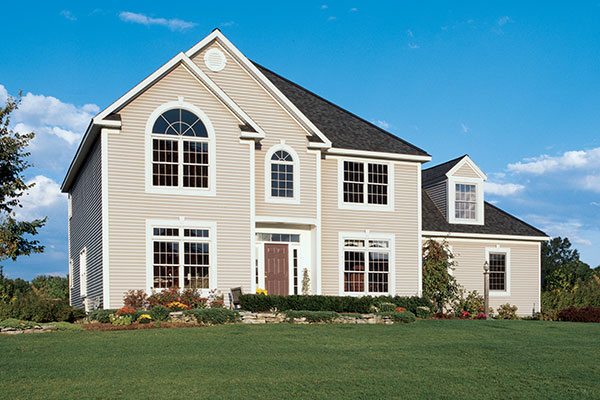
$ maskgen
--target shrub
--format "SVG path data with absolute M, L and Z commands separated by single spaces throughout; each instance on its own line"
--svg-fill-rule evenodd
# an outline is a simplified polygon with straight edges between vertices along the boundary
M 307 322 L 313 323 L 322 322 L 330 322 L 341 316 L 338 313 L 329 311 L 313 311 L 299 310 L 301 311 L 293 310 L 289 310 L 285 312 L 286 318 L 289 322 L 294 322 L 295 319 L 301 318 L 305 318 Z
M 457 299 L 459 286 L 451 272 L 454 266 L 453 255 L 445 241 L 440 242 L 430 239 L 425 244 L 423 248 L 423 292 L 424 296 L 431 300 L 436 311 L 441 311 L 450 303 Z
M 436 313 L 432 315 L 431 316 L 432 319 L 438 319 L 442 320 L 451 319 L 455 319 L 455 317 L 453 315 L 441 313 Z
M 206 324 L 215 325 L 229 323 L 233 323 L 239 321 L 240 319 L 239 313 L 236 311 L 223 308 L 205 308 L 201 309 L 197 309 L 189 310 L 184 312 L 185 315 L 190 315 L 194 316 L 197 322 L 201 324 Z
M 394 312 L 396 308 L 404 308 L 402 307 L 395 307 L 397 306 L 393 303 L 389 302 L 383 302 L 379 304 L 378 308 L 379 312 Z M 402 310 L 400 311 L 405 311 L 406 309 Z
M 483 313 L 479 313 L 472 318 L 478 320 L 486 319 L 487 317 L 487 315 Z
M 133 321 L 133 314 L 119 315 L 114 314 L 109 316 L 111 324 L 114 326 L 121 326 L 130 325 Z
M 592 306 L 588 306 L 578 309 L 574 307 L 570 307 L 559 312 L 556 318 L 560 321 L 581 322 L 600 322 L 600 308 L 590 307 Z
M 288 310 L 319 311 L 331 311 L 339 313 L 367 313 L 371 312 L 371 307 L 386 303 L 392 303 L 397 307 L 402 307 L 414 313 L 419 306 L 428 307 L 432 304 L 426 299 L 415 296 L 411 297 L 391 296 L 381 296 L 377 297 L 365 296 L 360 297 L 344 296 L 296 295 L 287 296 L 269 295 L 244 294 L 240 296 L 240 303 L 243 310 L 255 312 L 261 312 L 273 310 L 277 310 L 284 311 Z
M 382 312 L 378 313 L 378 315 L 392 319 L 395 323 L 410 323 L 415 321 L 416 317 L 412 312 L 408 311 L 397 312 L 393 311 L 394 312 Z
M 92 321 L 97 321 L 101 323 L 109 323 L 110 321 L 110 315 L 115 314 L 117 310 L 113 309 L 99 309 L 101 310 L 96 310 L 89 313 L 89 319 Z
M 518 319 L 518 317 L 516 313 L 518 309 L 518 307 L 516 306 L 512 306 L 508 303 L 502 305 L 497 308 L 498 319 L 509 320 L 513 320 Z
M 541 304 L 543 313 L 548 313 L 552 310 L 562 310 L 570 307 L 581 308 L 588 306 L 596 308 L 600 308 L 600 279 L 597 275 L 593 275 L 587 282 L 580 282 L 574 286 L 565 287 L 542 291 Z
M 452 308 L 456 314 L 457 313 L 467 312 L 470 314 L 476 314 L 484 311 L 484 297 L 475 290 L 470 292 L 466 292 L 463 288 L 459 289 L 458 297 L 453 303 Z
M 136 318 L 137 323 L 146 324 L 151 322 L 152 320 L 151 316 L 148 314 L 143 314 Z
M 154 308 L 154 307 L 159 305 L 161 306 L 165 306 L 170 303 L 180 301 L 180 293 L 178 289 L 168 289 L 161 291 L 157 292 L 153 291 L 151 295 L 148 298 L 148 304 L 150 308 Z
M 135 309 L 142 309 L 147 307 L 148 297 L 144 290 L 129 290 L 124 297 L 124 305 L 131 307 Z
M 416 317 L 425 319 L 426 318 L 430 317 L 432 315 L 431 308 L 426 306 L 419 306 L 415 309 L 414 313 L 416 316 Z
M 32 322 L 28 321 L 25 321 L 12 318 L 11 318 L 0 321 L 0 327 L 8 328 L 23 329 L 31 328 L 35 326 L 36 324 Z
M 150 314 L 151 318 L 155 321 L 166 321 L 169 319 L 169 315 L 170 311 L 165 307 L 161 305 L 156 306 L 150 310 Z
M 116 311 L 114 315 L 119 316 L 134 315 L 136 311 L 133 307 L 129 306 L 124 306 Z
M 177 301 L 176 302 L 172 302 L 166 305 L 166 306 L 170 311 L 174 311 L 174 312 L 186 310 L 190 309 L 191 308 L 187 305 Z
M 179 302 L 187 305 L 192 309 L 206 308 L 208 299 L 206 297 L 202 297 L 200 290 L 190 289 L 185 289 L 179 293 Z
M 50 298 L 43 293 L 35 289 L 23 294 L 18 292 L 11 302 L 0 308 L 1 318 L 12 318 L 31 321 L 42 322 L 65 321 L 71 322 L 81 318 L 86 315 L 82 310 L 76 309 L 70 306 L 66 300 L 56 299 Z

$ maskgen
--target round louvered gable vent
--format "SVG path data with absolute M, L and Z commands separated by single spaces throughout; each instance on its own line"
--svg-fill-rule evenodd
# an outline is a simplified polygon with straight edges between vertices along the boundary
M 205 54 L 204 58 L 205 64 L 211 71 L 217 72 L 223 70 L 226 64 L 226 60 L 225 56 L 222 51 L 213 48 L 213 49 L 208 50 Z

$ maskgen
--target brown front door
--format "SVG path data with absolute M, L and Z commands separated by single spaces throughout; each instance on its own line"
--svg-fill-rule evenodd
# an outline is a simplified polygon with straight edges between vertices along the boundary
M 289 291 L 289 269 L 288 244 L 264 244 L 265 264 L 265 288 L 269 294 L 282 295 L 288 295 Z

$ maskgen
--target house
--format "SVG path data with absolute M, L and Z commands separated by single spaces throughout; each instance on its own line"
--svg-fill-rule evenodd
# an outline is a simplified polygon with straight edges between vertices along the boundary
M 547 235 L 484 201 L 483 173 L 468 156 L 422 171 L 422 164 L 432 160 L 426 152 L 247 59 L 220 31 L 216 30 L 192 48 L 176 56 L 92 119 L 61 187 L 69 196 L 69 266 L 71 302 L 74 306 L 114 308 L 123 305 L 123 294 L 130 289 L 196 288 L 206 291 L 216 289 L 228 294 L 230 288 L 241 286 L 248 293 L 262 287 L 275 294 L 300 294 L 305 273 L 310 277 L 310 293 L 329 295 L 421 295 L 422 277 L 422 243 L 429 238 L 448 240 L 457 258 L 456 278 L 469 290 L 482 290 L 484 261 L 489 262 L 492 272 L 492 306 L 508 302 L 517 305 L 521 314 L 539 309 L 540 245 Z

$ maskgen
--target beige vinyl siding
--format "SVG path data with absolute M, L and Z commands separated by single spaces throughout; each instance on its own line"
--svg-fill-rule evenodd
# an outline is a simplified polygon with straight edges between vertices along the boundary
M 451 175 L 455 177 L 476 178 L 480 178 L 480 177 L 474 169 L 466 163 L 465 163 Z
M 338 209 L 338 157 L 327 157 L 322 164 L 322 293 L 326 295 L 340 295 L 340 260 L 342 256 L 339 249 L 339 232 L 364 232 L 368 228 L 372 234 L 395 234 L 395 293 L 402 295 L 414 295 L 418 293 L 418 278 L 420 246 L 418 234 L 418 218 L 420 205 L 418 201 L 418 174 L 420 170 L 418 164 L 406 163 L 398 163 L 394 165 L 394 197 L 395 203 L 393 211 L 352 210 Z
M 316 218 L 317 213 L 316 166 L 315 156 L 307 151 L 307 133 L 257 81 L 233 58 L 226 49 L 217 43 L 213 43 L 191 59 L 244 110 L 265 132 L 265 138 L 261 140 L 260 148 L 255 151 L 256 163 L 256 216 L 273 217 Z M 273 145 L 279 145 L 283 140 L 287 146 L 292 147 L 298 155 L 301 173 L 300 190 L 300 204 L 288 204 L 265 202 L 265 155 Z M 220 49 L 226 56 L 226 66 L 222 71 L 216 72 L 212 71 L 205 66 L 204 59 L 205 52 L 214 47 Z
M 540 273 L 539 242 L 500 241 L 484 240 L 453 240 L 451 238 L 446 241 L 451 247 L 457 264 L 454 273 L 456 280 L 469 291 L 476 290 L 483 295 L 483 265 L 486 260 L 486 248 L 510 248 L 510 271 L 508 279 L 510 279 L 510 296 L 490 296 L 490 306 L 496 311 L 499 305 L 508 303 L 518 306 L 518 315 L 531 315 L 534 305 L 537 312 L 540 308 L 540 295 L 539 291 Z
M 447 218 L 447 196 L 448 190 L 447 185 L 447 181 L 444 181 L 432 186 L 425 189 L 428 195 L 429 195 L 433 202 L 445 218 Z
M 250 218 L 250 151 L 248 143 L 240 143 L 239 121 L 192 76 L 180 65 L 120 111 L 122 122 L 122 132 L 108 134 L 108 184 L 110 263 L 110 307 L 117 307 L 122 304 L 123 293 L 130 289 L 146 289 L 147 273 L 146 246 L 147 240 L 146 219 L 177 219 L 182 216 L 189 220 L 213 221 L 217 224 L 216 250 L 218 270 L 217 283 L 219 289 L 224 290 L 241 285 L 246 291 L 250 290 L 251 279 Z M 191 103 L 202 110 L 209 118 L 215 130 L 216 142 L 216 160 L 210 160 L 210 168 L 216 168 L 216 196 L 145 193 L 145 128 L 150 114 L 162 104 L 178 100 L 178 96 L 184 96 L 184 101 Z

